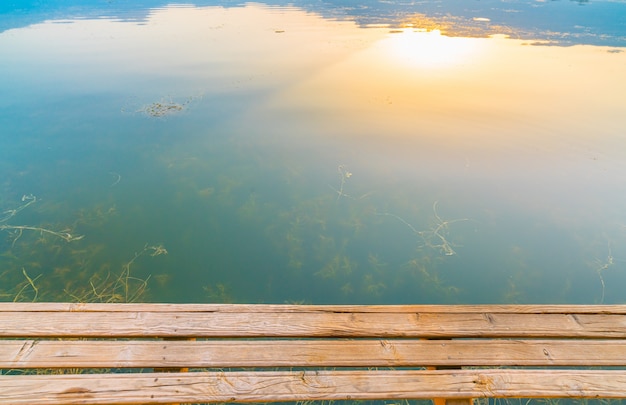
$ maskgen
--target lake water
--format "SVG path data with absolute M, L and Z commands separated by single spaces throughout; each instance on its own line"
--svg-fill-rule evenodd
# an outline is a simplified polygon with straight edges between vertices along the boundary
M 241 3 L 230 1 L 170 3 L 154 1 L 127 2 L 107 1 L 10 2 L 0 6 L 0 300 L 322 303 L 625 303 L 626 279 L 626 1 L 360 1 Z

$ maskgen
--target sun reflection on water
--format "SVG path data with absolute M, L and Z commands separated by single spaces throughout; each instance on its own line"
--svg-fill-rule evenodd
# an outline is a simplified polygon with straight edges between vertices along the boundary
M 480 42 L 472 38 L 454 37 L 443 36 L 439 29 L 428 31 L 422 29 L 404 28 L 400 30 L 394 30 L 388 41 L 387 45 L 393 58 L 409 65 L 425 68 L 437 69 L 466 62 L 472 58 L 476 58 L 480 50 Z

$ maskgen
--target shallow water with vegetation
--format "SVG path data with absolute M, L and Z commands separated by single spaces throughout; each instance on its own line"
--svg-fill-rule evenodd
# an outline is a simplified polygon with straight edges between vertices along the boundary
M 624 1 L 488 1 L 362 2 L 132 2 L 13 2 L 0 8 L 0 300 L 316 303 L 624 303 L 626 272 L 626 9 Z

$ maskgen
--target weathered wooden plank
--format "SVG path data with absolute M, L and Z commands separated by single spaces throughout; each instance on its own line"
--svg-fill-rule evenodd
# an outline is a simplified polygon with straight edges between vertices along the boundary
M 267 312 L 274 313 L 297 312 L 353 312 L 412 313 L 421 312 L 440 313 L 533 313 L 542 314 L 546 313 L 561 314 L 626 314 L 626 305 L 301 305 L 279 304 L 176 304 L 154 303 L 125 303 L 113 304 L 91 303 L 26 303 L 0 302 L 0 312 L 147 312 L 225 312 L 258 313 Z
M 279 371 L 127 374 L 38 376 L 34 375 L 0 376 L 0 404 L 106 404 L 240 401 L 245 402 L 352 399 L 448 398 L 492 397 L 587 397 L 626 398 L 626 339 L 626 306 L 333 306 L 182 304 L 0 304 L 0 336 L 10 339 L 0 341 L 0 368 L 174 368 L 307 367 L 307 372 Z M 311 367 L 419 367 L 493 366 L 620 367 L 620 370 L 545 370 L 497 369 L 396 371 L 392 370 L 314 371 Z M 151 337 L 174 338 L 216 337 L 221 339 L 195 342 L 150 340 L 120 341 L 92 341 L 10 340 L 15 337 Z M 305 340 L 221 340 L 228 337 L 301 337 Z M 379 338 L 386 339 L 320 340 L 312 337 Z M 409 340 L 405 338 L 433 338 L 438 340 Z M 487 340 L 467 338 L 517 338 Z
M 81 375 L 28 375 L 0 376 L 0 403 L 5 405 L 146 404 L 181 402 L 259 402 L 272 401 L 406 399 L 505 397 L 531 397 L 552 398 L 565 397 L 588 398 L 626 398 L 626 373 L 622 370 L 523 370 L 517 369 L 501 370 L 469 369 L 428 371 L 422 370 L 371 370 L 296 372 L 291 371 L 261 372 L 226 372 Z
M 626 315 L 606 314 L 467 313 L 323 312 L 286 312 L 282 313 L 262 312 L 248 313 L 228 312 L 30 312 L 19 314 L 12 312 L 0 312 L 0 337 L 226 337 L 411 337 L 434 338 L 469 337 L 555 337 L 626 338 Z
M 591 367 L 626 366 L 626 340 L 594 340 L 590 341 L 570 340 L 338 340 L 287 340 L 269 341 L 265 340 L 247 341 L 236 340 L 218 341 L 57 341 L 5 340 L 0 342 L 0 368 L 8 369 L 35 368 L 168 368 L 283 367 L 394 367 L 463 366 L 562 366 Z

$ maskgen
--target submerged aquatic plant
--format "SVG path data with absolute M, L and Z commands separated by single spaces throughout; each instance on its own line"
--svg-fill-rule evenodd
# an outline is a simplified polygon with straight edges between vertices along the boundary
M 603 274 L 603 272 L 609 268 L 614 265 L 614 258 L 612 254 L 610 239 L 607 243 L 608 254 L 605 261 L 599 260 L 601 259 L 596 259 L 594 266 L 594 270 L 595 270 L 599 278 L 601 285 L 601 295 L 599 303 L 602 304 L 604 303 L 606 286 Z
M 396 219 L 405 225 L 415 234 L 420 236 L 424 242 L 424 246 L 437 250 L 447 256 L 456 255 L 456 251 L 452 248 L 457 246 L 447 240 L 448 235 L 449 225 L 459 222 L 470 221 L 470 218 L 463 218 L 451 220 L 445 220 L 441 218 L 437 211 L 438 201 L 433 202 L 433 212 L 435 223 L 429 230 L 419 231 L 410 223 L 401 217 L 395 214 L 387 212 L 380 213 L 376 213 L 376 215 L 385 216 L 389 216 Z
M 21 237 L 24 230 L 28 230 L 40 232 L 42 234 L 47 234 L 59 237 L 69 242 L 82 239 L 85 235 L 76 235 L 69 232 L 69 229 L 58 231 L 36 226 L 0 224 L 0 230 L 5 230 L 14 231 L 14 237 L 11 245 L 14 246 L 17 240 Z M 0 223 L 5 222 L 16 215 L 21 211 L 37 201 L 36 196 L 29 194 L 22 197 L 23 204 L 16 208 L 7 210 L 2 213 L 4 216 L 0 219 Z
M 460 222 L 469 221 L 469 219 L 465 218 L 450 220 L 443 220 L 438 214 L 437 209 L 438 201 L 433 202 L 433 212 L 436 222 L 436 224 L 428 231 L 423 231 L 419 233 L 425 241 L 425 245 L 429 247 L 440 251 L 447 256 L 455 255 L 456 251 L 451 247 L 453 246 L 446 238 L 450 224 Z
M 348 171 L 345 165 L 339 165 L 337 169 L 338 172 L 340 176 L 340 182 L 339 189 L 334 189 L 331 185 L 331 187 L 337 194 L 337 200 L 338 200 L 342 197 L 349 197 L 351 196 L 345 193 L 344 192 L 344 186 L 346 182 L 352 175 L 353 174 L 349 171 Z
M 121 111 L 124 113 L 129 113 L 140 114 L 154 118 L 162 118 L 179 113 L 186 109 L 192 102 L 200 98 L 202 96 L 190 96 L 179 102 L 175 101 L 172 97 L 164 97 L 159 101 L 154 102 L 138 106 L 128 106 L 122 107 Z
M 14 302 L 24 301 L 28 300 L 32 302 L 36 302 L 38 298 L 39 293 L 39 289 L 35 283 L 42 275 L 40 274 L 32 279 L 29 275 L 24 267 L 22 267 L 22 273 L 25 279 L 26 280 L 19 284 L 14 288 L 18 291 L 14 294 L 13 301 Z M 29 289 L 33 294 L 32 298 L 28 298 L 28 293 Z
M 146 244 L 142 250 L 135 253 L 133 258 L 122 266 L 122 270 L 119 274 L 114 275 L 109 272 L 105 275 L 95 274 L 89 279 L 89 285 L 85 288 L 64 291 L 77 302 L 101 302 L 105 303 L 122 302 L 138 302 L 145 294 L 150 276 L 144 279 L 136 277 L 131 274 L 131 268 L 135 261 L 142 256 L 147 255 L 152 257 L 168 254 L 167 250 L 161 245 L 150 245 Z

